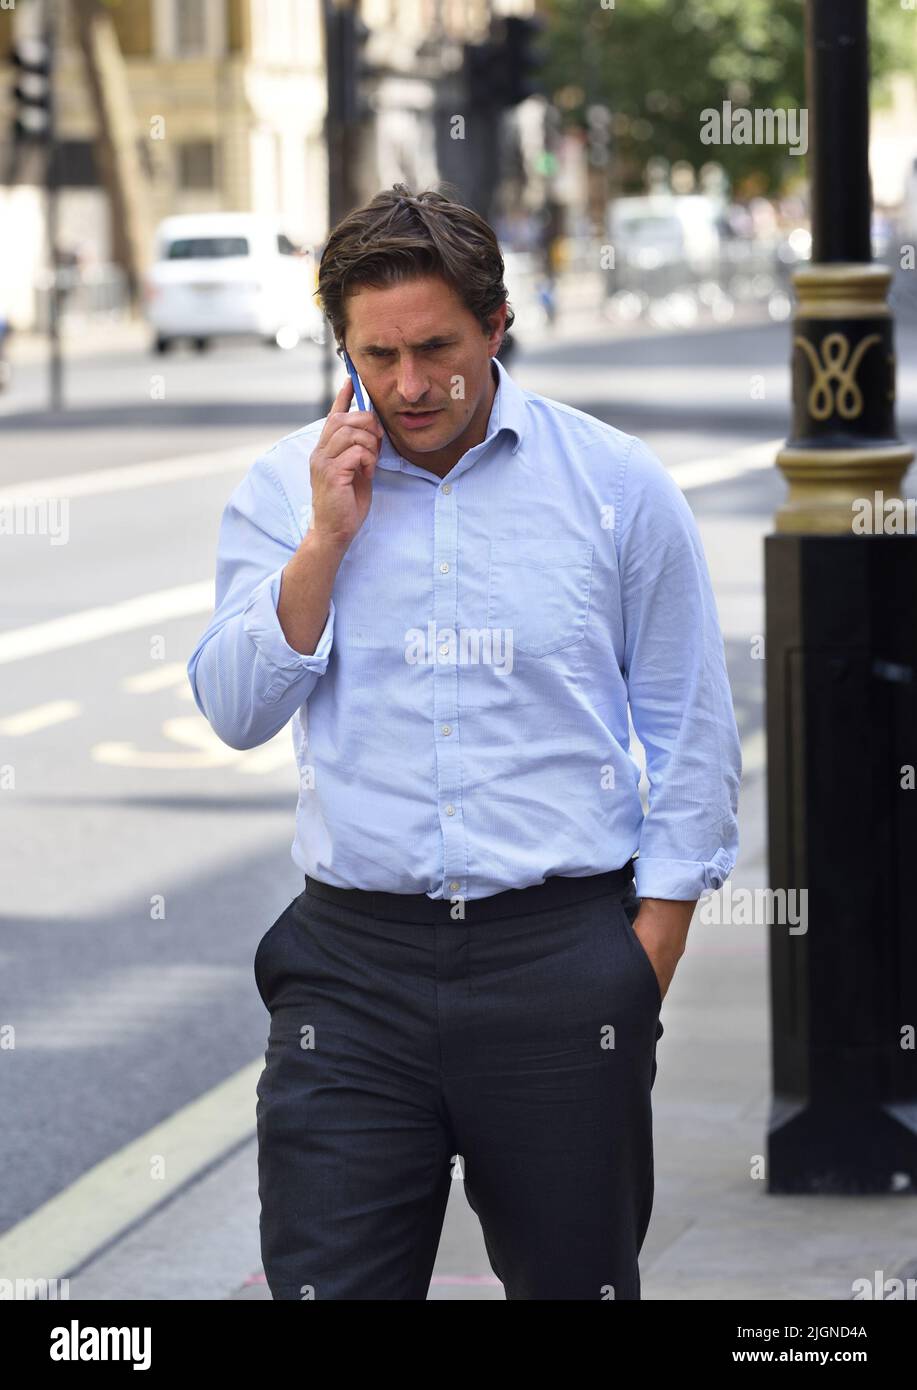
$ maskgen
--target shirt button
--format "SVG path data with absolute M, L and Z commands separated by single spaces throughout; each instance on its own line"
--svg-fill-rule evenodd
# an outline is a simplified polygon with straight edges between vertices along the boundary
M 442 728 L 442 733 L 447 736 L 451 734 L 452 730 L 451 726 L 445 724 Z
M 460 885 L 458 881 L 452 881 L 449 885 L 450 891 L 455 892 L 459 890 Z
M 449 645 L 443 645 L 440 649 L 440 654 L 446 657 L 449 653 Z
M 448 563 L 444 562 L 439 565 L 440 572 L 444 574 L 449 571 L 449 567 Z
M 447 805 L 445 809 L 447 815 L 451 816 L 455 814 L 455 808 L 451 805 Z
M 443 493 L 447 495 L 451 493 L 452 488 L 451 484 L 445 483 L 441 489 Z

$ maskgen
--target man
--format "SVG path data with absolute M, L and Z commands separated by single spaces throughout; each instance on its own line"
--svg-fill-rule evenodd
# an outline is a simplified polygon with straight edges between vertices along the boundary
M 575 409 L 518 388 L 495 357 L 511 321 L 497 239 L 480 216 L 439 194 L 396 186 L 345 218 L 331 233 L 320 264 L 319 293 L 338 345 L 348 352 L 370 399 L 356 411 L 348 378 L 328 416 L 288 435 L 259 458 L 226 505 L 219 542 L 215 613 L 188 664 L 196 702 L 222 740 L 237 749 L 259 746 L 291 720 L 301 785 L 292 853 L 306 886 L 259 941 L 255 981 L 272 1021 L 257 1103 L 262 1254 L 275 1299 L 425 1299 L 452 1179 L 460 1179 L 481 1223 L 489 1258 L 510 1299 L 639 1299 L 638 1258 L 654 1200 L 651 1099 L 660 1013 L 700 892 L 719 887 L 735 865 L 740 752 L 714 598 L 696 525 L 682 493 L 643 443 Z M 628 738 L 628 701 L 652 786 L 645 818 Z

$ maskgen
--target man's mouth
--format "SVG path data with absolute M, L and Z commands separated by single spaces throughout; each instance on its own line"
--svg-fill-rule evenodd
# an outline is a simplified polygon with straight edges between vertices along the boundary
M 406 428 L 413 429 L 421 428 L 433 421 L 442 408 L 433 411 L 419 412 L 414 411 L 410 412 L 406 411 L 398 412 L 398 419 L 403 422 Z

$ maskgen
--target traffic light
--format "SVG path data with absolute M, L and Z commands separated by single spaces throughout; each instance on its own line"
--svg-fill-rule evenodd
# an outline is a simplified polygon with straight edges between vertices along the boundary
M 544 65 L 545 57 L 537 51 L 536 46 L 544 28 L 544 21 L 537 17 L 508 16 L 501 22 L 504 32 L 503 47 L 505 56 L 506 72 L 503 88 L 504 99 L 501 104 L 511 107 L 538 93 L 539 87 L 535 75 Z
M 22 40 L 12 48 L 10 59 L 17 75 L 13 90 L 14 106 L 14 140 L 18 142 L 31 141 L 44 142 L 49 139 L 51 127 L 51 66 L 49 45 L 44 41 L 36 38 Z
M 505 104 L 501 99 L 501 91 L 505 78 L 505 56 L 501 47 L 495 42 L 488 41 L 478 44 L 465 44 L 464 51 L 466 87 L 471 105 L 476 108 L 493 108 Z
M 545 23 L 537 17 L 508 16 L 494 22 L 493 38 L 478 44 L 466 44 L 464 50 L 466 87 L 471 104 L 476 108 L 495 109 L 513 107 L 539 91 L 535 75 L 544 63 L 544 56 L 534 49 Z
M 333 10 L 333 18 L 336 25 L 337 69 L 339 75 L 337 116 L 344 123 L 357 123 L 371 113 L 371 108 L 363 93 L 364 80 L 373 74 L 374 70 L 368 63 L 365 52 L 371 31 L 356 12 L 355 6 L 351 5 Z

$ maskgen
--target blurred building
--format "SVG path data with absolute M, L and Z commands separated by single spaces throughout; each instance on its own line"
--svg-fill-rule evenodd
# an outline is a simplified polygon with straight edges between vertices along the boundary
M 256 211 L 279 215 L 293 240 L 315 247 L 326 236 L 325 76 L 322 0 L 107 0 L 124 60 L 144 188 L 144 234 L 149 251 L 155 222 L 172 213 L 218 210 Z M 481 174 L 474 165 L 493 148 L 495 132 L 460 142 L 450 139 L 455 112 L 463 112 L 462 45 L 485 38 L 491 13 L 532 13 L 535 0 L 363 0 L 359 10 L 371 33 L 364 53 L 373 73 L 363 84 L 370 103 L 360 134 L 354 185 L 361 199 L 400 179 L 420 188 L 450 178 L 473 199 Z M 55 87 L 58 116 L 61 243 L 85 265 L 105 266 L 119 258 L 119 229 L 100 176 L 95 114 L 69 0 L 56 0 L 59 48 Z M 9 303 L 14 323 L 31 319 L 30 285 L 44 261 L 41 162 L 28 150 L 11 183 L 0 187 L 7 269 L 0 268 L 0 293 Z M 13 9 L 0 8 L 0 69 L 9 76 L 0 86 L 0 169 L 9 169 L 12 116 L 10 50 L 15 39 L 34 30 L 40 16 L 39 0 L 19 0 Z
M 871 122 L 870 163 L 874 201 L 877 208 L 900 210 L 900 229 L 903 235 L 913 237 L 917 232 L 917 84 L 913 73 L 900 73 L 893 76 L 890 83 L 890 99 L 885 106 L 873 109 Z

